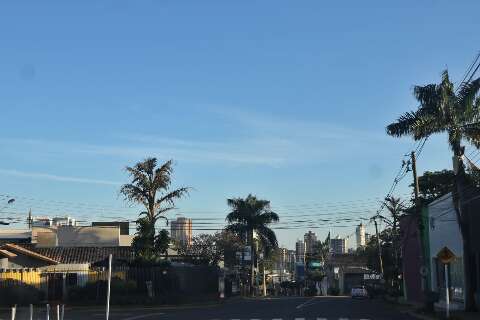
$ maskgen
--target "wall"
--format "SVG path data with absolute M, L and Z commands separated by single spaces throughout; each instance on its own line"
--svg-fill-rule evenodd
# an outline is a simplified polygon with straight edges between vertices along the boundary
M 422 265 L 421 259 L 422 253 L 419 225 L 418 219 L 415 216 L 408 215 L 401 217 L 400 224 L 400 228 L 402 236 L 401 241 L 401 245 L 403 265 L 402 264 L 403 269 L 404 291 L 406 300 L 419 303 L 423 301 L 422 282 L 422 277 L 420 273 L 420 269 Z
M 429 236 L 430 261 L 432 291 L 438 291 L 445 286 L 444 283 L 438 283 L 437 278 L 443 279 L 443 271 L 441 265 L 437 266 L 437 261 L 436 257 L 438 253 L 442 248 L 447 247 L 455 254 L 458 259 L 450 266 L 452 277 L 452 289 L 457 299 L 463 299 L 463 268 L 461 267 L 463 254 L 462 237 L 458 224 L 451 194 L 447 194 L 433 202 L 428 206 Z
M 65 247 L 72 247 L 95 246 L 99 247 L 106 246 L 119 246 L 120 242 L 120 234 L 119 227 L 95 227 L 89 226 L 83 227 L 59 226 L 57 232 L 58 246 Z
M 36 243 L 38 248 L 47 247 L 83 247 L 87 246 L 106 247 L 113 247 L 122 245 L 129 246 L 130 236 L 124 236 L 121 243 L 120 236 L 120 230 L 118 226 L 87 226 L 83 227 L 75 226 L 61 226 L 57 227 L 33 227 L 32 234 L 33 243 Z

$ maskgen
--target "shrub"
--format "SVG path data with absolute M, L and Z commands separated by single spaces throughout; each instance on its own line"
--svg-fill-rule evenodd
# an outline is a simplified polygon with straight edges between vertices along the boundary
M 5 306 L 10 306 L 16 304 L 20 305 L 31 304 L 37 304 L 44 300 L 45 296 L 44 292 L 32 286 L 20 282 L 4 283 L 0 288 L 0 305 Z

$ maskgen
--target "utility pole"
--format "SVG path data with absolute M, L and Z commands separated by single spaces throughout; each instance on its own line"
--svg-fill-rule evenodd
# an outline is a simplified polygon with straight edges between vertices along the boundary
M 423 231 L 424 227 L 423 224 L 423 220 L 421 216 L 421 212 L 419 194 L 419 186 L 417 173 L 416 162 L 416 156 L 414 151 L 411 152 L 411 159 L 414 187 L 415 209 L 415 216 L 417 217 L 420 228 L 420 249 L 421 247 L 420 263 L 423 268 L 426 265 L 425 260 L 425 256 L 423 240 L 423 236 L 424 232 Z M 426 276 L 422 274 L 421 281 L 421 285 L 422 291 L 426 292 Z
M 417 213 L 419 213 L 419 187 L 417 174 L 416 165 L 416 158 L 414 150 L 413 152 L 412 150 L 411 155 L 412 168 L 414 183 L 414 189 L 415 201 L 415 205 Z
M 380 240 L 379 235 L 377 222 L 376 218 L 378 217 L 373 217 L 374 222 L 375 226 L 377 242 L 378 251 L 379 261 L 380 272 L 382 276 L 383 280 L 384 278 L 383 260 L 382 258 L 382 249 Z

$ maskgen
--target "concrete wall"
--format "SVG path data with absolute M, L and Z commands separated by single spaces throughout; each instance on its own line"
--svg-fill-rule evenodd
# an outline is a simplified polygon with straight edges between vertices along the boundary
M 402 237 L 401 242 L 401 246 L 403 261 L 403 272 L 404 290 L 405 298 L 410 301 L 419 303 L 423 301 L 422 278 L 420 271 L 422 265 L 421 260 L 422 253 L 421 244 L 420 231 L 418 227 L 419 222 L 417 217 L 409 215 L 401 217 L 400 226 Z
M 437 292 L 441 287 L 445 287 L 443 283 L 437 283 L 437 276 L 440 275 L 443 277 L 443 270 L 440 266 L 438 270 L 436 262 L 436 256 L 442 248 L 447 247 L 456 255 L 457 260 L 449 266 L 453 277 L 458 278 L 460 273 L 461 279 L 456 279 L 456 284 L 451 283 L 455 294 L 458 298 L 462 298 L 463 294 L 463 271 L 462 264 L 463 250 L 461 233 L 458 224 L 451 194 L 447 194 L 433 202 L 428 207 L 429 233 L 429 238 L 431 281 L 432 289 Z
M 89 226 L 83 227 L 59 226 L 57 232 L 58 246 L 67 247 L 72 247 L 95 246 L 99 247 L 120 246 L 120 231 L 119 227 L 97 227 Z

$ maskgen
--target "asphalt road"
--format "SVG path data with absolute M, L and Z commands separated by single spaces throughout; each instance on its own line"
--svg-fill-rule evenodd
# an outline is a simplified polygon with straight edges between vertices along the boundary
M 171 308 L 112 308 L 110 316 L 111 320 L 185 320 L 190 319 L 199 320 L 262 319 L 317 320 L 329 319 L 358 320 L 362 319 L 381 320 L 405 320 L 415 319 L 398 311 L 392 306 L 377 300 L 353 300 L 347 297 L 336 297 L 292 298 L 286 297 L 284 298 L 260 299 L 241 299 L 231 300 L 218 305 Z M 83 319 L 96 320 L 105 319 L 104 309 L 98 308 L 93 309 L 85 308 L 70 308 L 66 307 L 64 320 L 74 320 Z M 28 312 L 24 309 L 18 309 L 16 320 L 28 319 Z M 36 310 L 34 319 L 46 319 L 45 310 Z M 5 313 L 0 313 L 0 320 L 10 320 L 10 316 Z M 52 310 L 50 320 L 56 320 L 56 314 Z

